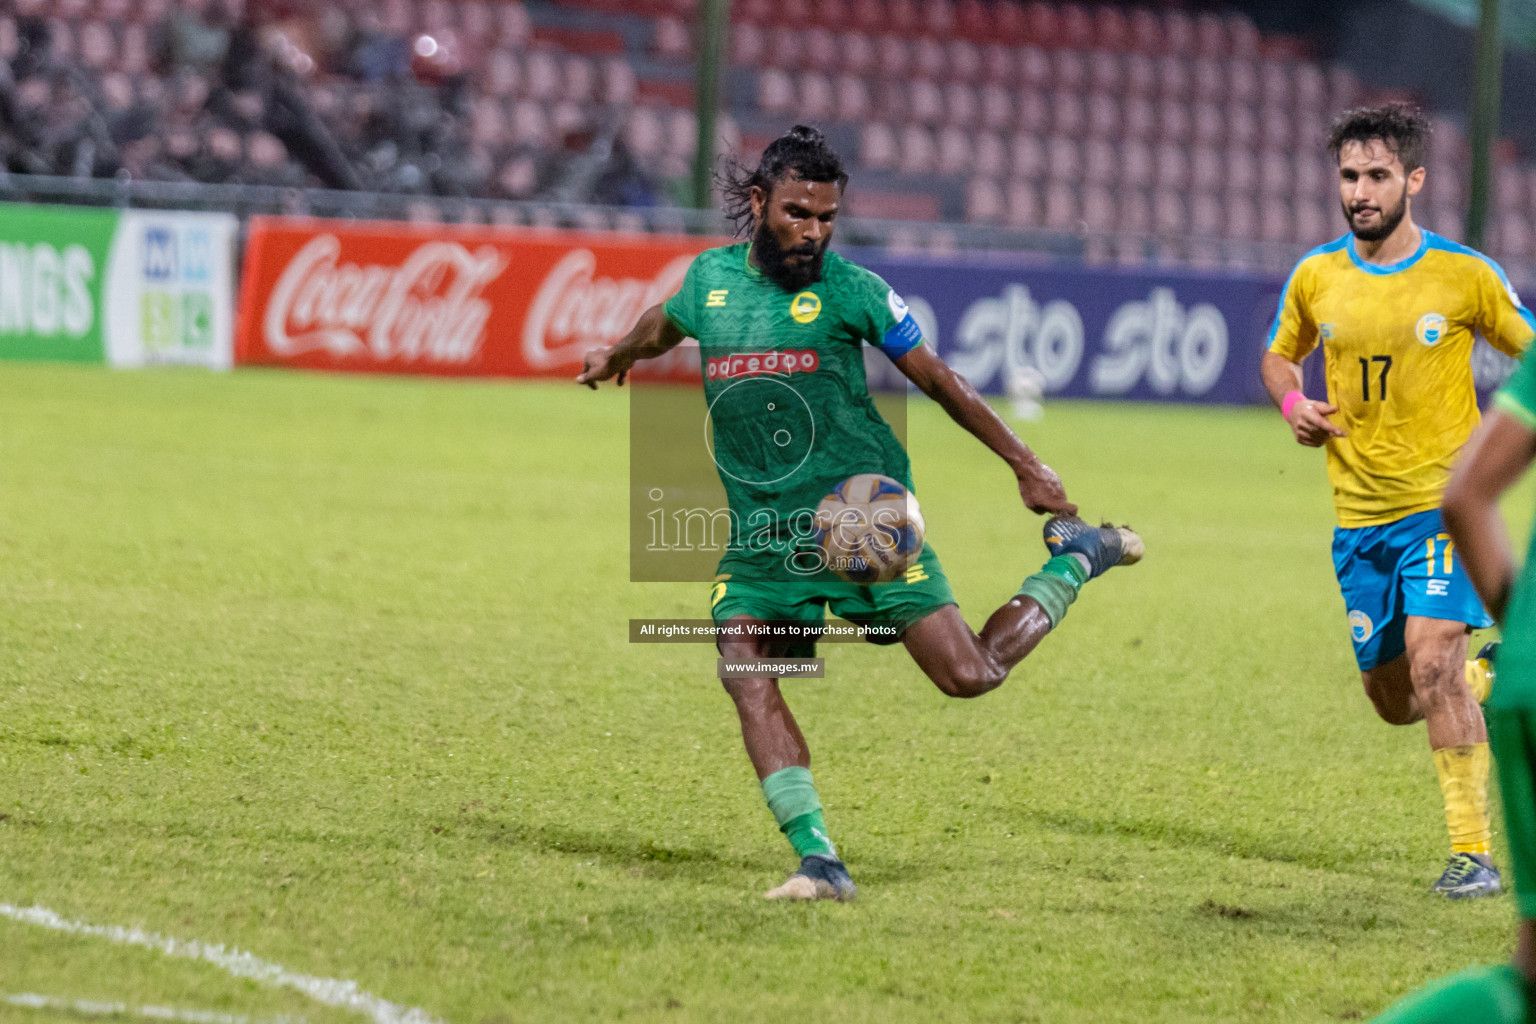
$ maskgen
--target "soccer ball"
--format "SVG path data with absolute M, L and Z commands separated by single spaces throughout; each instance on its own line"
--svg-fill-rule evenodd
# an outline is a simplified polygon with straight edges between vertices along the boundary
M 815 515 L 815 541 L 828 568 L 846 580 L 860 584 L 886 583 L 900 577 L 917 559 L 923 547 L 925 525 L 916 499 L 898 480 L 878 474 L 858 474 L 841 482 L 819 502 Z

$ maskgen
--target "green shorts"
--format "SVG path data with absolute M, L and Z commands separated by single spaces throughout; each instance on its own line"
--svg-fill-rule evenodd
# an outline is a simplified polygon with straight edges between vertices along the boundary
M 765 621 L 815 624 L 824 620 L 827 612 L 856 624 L 888 623 L 895 626 L 895 636 L 871 641 L 887 644 L 896 642 L 912 624 L 943 607 L 957 603 L 935 551 L 925 542 L 918 560 L 907 570 L 904 578 L 880 585 L 860 585 L 834 578 L 821 577 L 803 582 L 785 582 L 767 578 L 751 556 L 727 555 L 720 564 L 720 570 L 711 593 L 712 616 L 717 625 L 740 615 Z M 782 657 L 814 657 L 815 641 L 789 643 Z
M 1536 710 L 1512 709 L 1488 707 L 1485 712 L 1490 738 L 1490 747 L 1495 763 L 1501 789 L 1515 892 L 1521 918 L 1536 918 Z

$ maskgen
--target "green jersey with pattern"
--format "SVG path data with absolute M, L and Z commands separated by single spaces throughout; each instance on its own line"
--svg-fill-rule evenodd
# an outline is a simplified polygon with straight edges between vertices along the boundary
M 868 392 L 862 344 L 869 342 L 894 360 L 922 343 L 921 332 L 901 299 L 879 276 L 830 251 L 825 255 L 822 279 L 797 292 L 785 289 L 750 264 L 748 242 L 704 251 L 692 262 L 680 291 L 664 304 L 666 315 L 683 333 L 698 340 L 708 414 L 706 436 L 732 512 L 731 552 L 776 551 L 805 539 L 817 503 L 840 481 L 857 473 L 883 473 L 912 488 L 908 456 Z
M 1503 642 L 1498 655 L 1496 683 L 1487 703 L 1491 707 L 1525 710 L 1536 709 L 1536 557 L 1536 534 L 1533 534 L 1525 562 L 1516 579 L 1503 622 Z M 1519 421 L 1532 430 L 1536 430 L 1536 357 L 1527 356 L 1493 399 L 1494 407 Z

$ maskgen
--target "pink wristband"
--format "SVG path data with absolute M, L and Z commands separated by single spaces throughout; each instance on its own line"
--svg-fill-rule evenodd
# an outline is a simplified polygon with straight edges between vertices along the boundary
M 1285 395 L 1281 404 L 1282 417 L 1288 420 L 1292 410 L 1297 403 L 1303 401 L 1307 400 L 1305 395 L 1299 390 L 1292 390 Z

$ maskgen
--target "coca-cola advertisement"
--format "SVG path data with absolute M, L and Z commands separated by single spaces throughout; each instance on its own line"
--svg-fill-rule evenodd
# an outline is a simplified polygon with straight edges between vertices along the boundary
M 568 377 L 579 373 L 586 350 L 620 340 L 644 310 L 676 293 L 693 256 L 719 240 L 677 236 L 615 236 L 516 228 L 457 227 L 258 217 L 251 222 L 242 278 L 236 362 L 340 370 L 451 375 Z M 690 342 L 646 367 L 646 378 L 699 382 L 698 349 Z

